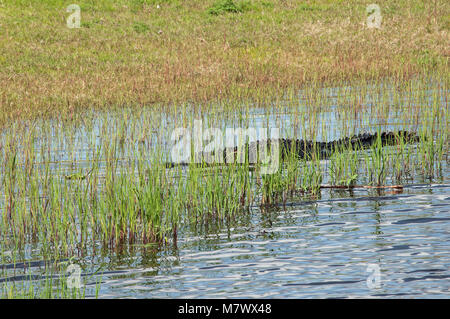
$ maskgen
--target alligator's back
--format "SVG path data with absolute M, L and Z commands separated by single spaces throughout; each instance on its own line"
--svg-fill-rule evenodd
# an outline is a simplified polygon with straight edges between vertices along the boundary
M 222 149 L 216 152 L 205 152 L 198 154 L 196 158 L 200 158 L 205 162 L 200 165 L 204 166 L 222 165 L 232 163 L 256 163 L 266 156 L 273 153 L 276 148 L 282 161 L 291 156 L 300 159 L 309 159 L 315 157 L 322 159 L 328 159 L 334 152 L 345 149 L 349 149 L 358 150 L 368 148 L 377 143 L 381 143 L 382 146 L 391 145 L 395 145 L 401 143 L 413 143 L 419 141 L 419 137 L 414 133 L 406 131 L 399 131 L 397 132 L 384 132 L 380 134 L 376 133 L 372 134 L 366 133 L 343 138 L 329 142 L 323 142 L 307 141 L 300 139 L 270 139 L 247 143 L 242 146 L 237 146 L 233 148 Z M 191 165 L 188 163 L 168 163 L 165 167 L 172 167 L 181 165 L 186 166 Z
M 278 142 L 281 158 L 285 159 L 289 156 L 294 156 L 299 159 L 307 159 L 316 155 L 321 159 L 328 159 L 334 152 L 345 149 L 351 149 L 355 150 L 368 148 L 378 142 L 383 146 L 390 145 L 396 145 L 401 142 L 406 143 L 413 143 L 419 141 L 419 137 L 414 133 L 406 131 L 399 131 L 397 132 L 383 132 L 379 136 L 377 132 L 373 134 L 367 133 L 347 137 L 329 142 L 321 142 L 307 141 L 300 139 L 290 139 L 264 140 L 245 144 L 243 148 L 236 147 L 224 150 L 224 159 L 232 158 L 236 158 L 239 153 L 248 152 L 247 156 L 254 154 L 261 154 L 258 152 L 265 152 L 262 148 L 266 147 L 269 152 L 273 146 Z

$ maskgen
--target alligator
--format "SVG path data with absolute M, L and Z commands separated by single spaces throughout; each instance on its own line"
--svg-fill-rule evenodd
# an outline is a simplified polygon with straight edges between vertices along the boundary
M 284 138 L 271 140 L 271 139 L 245 143 L 244 147 L 238 148 L 237 146 L 233 148 L 222 149 L 220 154 L 208 153 L 201 153 L 202 158 L 208 157 L 211 159 L 215 158 L 216 161 L 209 160 L 209 163 L 205 162 L 191 164 L 189 163 L 166 163 L 166 168 L 172 168 L 178 166 L 188 166 L 193 165 L 202 167 L 224 165 L 235 162 L 239 154 L 245 154 L 243 158 L 249 161 L 249 154 L 259 154 L 260 146 L 266 146 L 268 151 L 274 143 L 279 143 L 279 153 L 282 161 L 292 156 L 299 160 L 304 159 L 329 159 L 335 152 L 343 149 L 352 150 L 360 150 L 369 148 L 379 142 L 381 146 L 394 145 L 401 143 L 415 143 L 419 141 L 419 137 L 416 133 L 405 131 L 399 131 L 397 132 L 367 133 L 355 135 L 328 142 L 306 141 L 302 139 L 288 139 Z M 217 161 L 219 157 L 222 157 L 222 161 Z

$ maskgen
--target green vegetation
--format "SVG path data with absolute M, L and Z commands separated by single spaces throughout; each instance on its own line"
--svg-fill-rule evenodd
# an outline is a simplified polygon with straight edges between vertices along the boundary
M 334 98 L 327 97 L 326 90 L 313 86 L 306 87 L 301 93 L 301 99 L 294 93 L 283 98 L 284 111 L 289 111 L 288 120 L 273 122 L 285 134 L 310 140 L 331 140 L 330 136 L 348 136 L 356 131 L 374 126 L 380 131 L 387 131 L 393 124 L 396 128 L 417 131 L 421 138 L 418 144 L 401 143 L 387 148 L 376 142 L 370 149 L 359 151 L 344 147 L 326 161 L 321 161 L 314 151 L 309 158 L 298 160 L 292 152 L 275 174 L 261 175 L 259 162 L 251 171 L 248 163 L 212 167 L 182 166 L 166 169 L 165 162 L 170 161 L 170 135 L 176 127 L 192 128 L 197 116 L 190 105 L 178 105 L 178 115 L 169 115 L 151 107 L 111 109 L 108 113 L 84 112 L 70 120 L 14 121 L 2 134 L 0 152 L 0 193 L 4 195 L 0 201 L 0 251 L 28 252 L 31 246 L 45 260 L 59 260 L 79 255 L 97 255 L 101 250 L 126 251 L 137 245 L 154 245 L 162 249 L 176 245 L 179 232 L 191 229 L 205 233 L 224 226 L 231 227 L 254 206 L 267 207 L 288 201 L 320 199 L 323 184 L 341 186 L 368 185 L 379 186 L 439 181 L 448 160 L 448 109 L 441 105 L 447 89 L 438 82 L 417 79 L 403 82 L 396 81 L 365 84 L 350 90 L 344 86 L 334 89 Z M 229 109 L 242 109 L 241 113 L 224 112 L 224 105 L 213 103 L 204 106 L 203 118 L 208 127 L 217 127 L 223 130 L 228 126 L 251 127 L 255 107 L 249 103 L 232 105 Z M 73 296 L 62 286 L 43 282 L 44 286 L 25 286 L 22 296 L 39 296 L 53 293 Z M 283 111 L 267 104 L 263 109 L 265 116 Z M 3 291 L 5 297 L 15 293 L 14 286 L 6 286 Z M 326 115 L 333 114 L 334 118 L 324 121 Z
M 425 76 L 430 73 L 448 74 L 449 5 L 447 1 L 384 1 L 381 5 L 382 29 L 369 29 L 365 27 L 367 1 L 350 1 L 324 0 L 300 2 L 295 1 L 249 0 L 165 1 L 123 0 L 77 1 L 81 9 L 81 29 L 71 29 L 66 26 L 68 2 L 59 0 L 31 1 L 1 0 L 0 6 L 0 123 L 6 124 L 14 118 L 31 118 L 42 116 L 71 118 L 85 108 L 138 107 L 174 103 L 253 99 L 260 102 L 312 83 L 334 86 L 339 83 L 375 80 L 392 77 L 402 80 L 420 74 Z M 448 81 L 448 75 L 441 80 Z
M 212 14 L 213 15 L 218 15 L 226 13 L 241 13 L 250 9 L 249 4 L 249 2 L 241 2 L 237 5 L 232 1 L 234 0 L 221 0 L 219 1 L 214 3 L 213 6 L 208 9 L 208 13 Z
M 7 263 L 3 252 L 12 251 L 24 260 L 32 256 L 58 261 L 77 256 L 95 256 L 103 251 L 119 252 L 149 245 L 162 249 L 176 245 L 179 232 L 187 229 L 207 233 L 223 226 L 231 227 L 254 206 L 268 207 L 289 201 L 319 199 L 326 185 L 349 188 L 359 185 L 379 186 L 439 181 L 448 164 L 448 57 L 449 1 L 384 1 L 382 5 L 383 24 L 381 29 L 367 29 L 365 25 L 367 2 L 322 0 L 316 1 L 192 1 L 121 0 L 81 1 L 81 29 L 70 29 L 65 26 L 67 1 L 24 1 L 0 0 L 0 202 L 0 240 L 1 266 Z M 419 143 L 382 147 L 379 142 L 367 150 L 357 151 L 344 147 L 325 162 L 316 154 L 299 161 L 292 153 L 275 174 L 262 175 L 259 164 L 250 170 L 249 163 L 210 167 L 164 167 L 170 154 L 170 135 L 176 127 L 191 128 L 200 117 L 209 128 L 252 127 L 255 117 L 292 138 L 327 141 L 361 131 L 387 131 L 393 128 L 417 132 L 421 138 Z M 86 292 L 67 288 L 65 278 L 48 276 L 43 279 L 4 284 L 0 290 L 0 297 L 84 297 Z M 4 279 L 12 275 L 9 270 L 0 269 Z M 368 191 L 382 193 L 382 188 Z
M 16 122 L 5 131 L 0 154 L 1 172 L 1 192 L 4 196 L 4 211 L 0 223 L 5 245 L 20 247 L 29 240 L 40 243 L 42 250 L 52 251 L 55 246 L 60 247 L 51 258 L 61 258 L 79 249 L 88 249 L 89 243 L 101 241 L 105 247 L 116 248 L 126 243 L 142 242 L 173 243 L 181 223 L 190 225 L 229 221 L 251 205 L 276 203 L 295 193 L 319 196 L 321 183 L 327 182 L 337 185 L 389 185 L 388 177 L 400 183 L 408 182 L 408 178 L 437 178 L 448 151 L 448 110 L 435 103 L 430 108 L 427 94 L 423 94 L 429 86 L 428 82 L 419 81 L 386 83 L 379 89 L 374 90 L 364 86 L 349 92 L 342 88 L 338 93 L 339 104 L 337 130 L 333 134 L 340 136 L 349 135 L 354 131 L 380 122 L 396 120 L 405 128 L 417 127 L 421 140 L 418 146 L 402 143 L 394 147 L 382 147 L 379 142 L 367 150 L 358 152 L 344 148 L 332 156 L 325 168 L 316 154 L 299 161 L 294 155 L 290 156 L 277 173 L 270 175 L 260 175 L 259 163 L 249 176 L 249 164 L 233 164 L 216 167 L 195 167 L 166 169 L 165 165 L 171 149 L 163 148 L 175 128 L 180 126 L 191 128 L 196 117 L 185 105 L 178 116 L 161 126 L 164 114 L 150 108 L 117 110 L 99 114 L 91 112 L 62 125 L 45 121 L 32 123 Z M 322 90 L 312 87 L 302 93 L 306 100 L 299 105 L 295 96 L 284 100 L 292 115 L 290 124 L 279 123 L 281 130 L 302 128 L 294 131 L 294 137 L 312 140 L 329 139 L 330 130 L 323 126 L 320 137 L 318 127 L 322 122 L 321 115 L 334 107 L 333 102 L 324 98 Z M 210 104 L 203 115 L 211 127 L 219 127 L 225 132 L 223 107 L 217 104 Z M 230 120 L 240 127 L 250 126 L 252 107 L 241 103 L 242 115 Z M 376 96 L 380 102 L 372 106 L 365 101 L 355 104 L 354 100 L 365 96 L 368 102 Z M 433 100 L 440 101 L 445 90 L 435 88 Z M 412 112 L 403 112 L 402 103 L 406 100 L 409 105 L 416 105 Z M 62 148 L 65 160 L 58 157 Z M 312 105 L 322 105 L 320 110 Z M 82 136 L 81 142 L 75 143 Z

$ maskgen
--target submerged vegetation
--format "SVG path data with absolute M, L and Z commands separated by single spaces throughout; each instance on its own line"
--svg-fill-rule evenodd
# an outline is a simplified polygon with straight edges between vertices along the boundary
M 3 128 L 0 134 L 0 265 L 1 279 L 0 297 L 85 297 L 85 290 L 68 288 L 64 277 L 47 275 L 17 285 L 11 272 L 19 260 L 11 260 L 11 252 L 22 261 L 36 256 L 55 261 L 51 271 L 62 272 L 58 261 L 101 254 L 105 251 L 131 251 L 137 247 L 162 249 L 176 246 L 179 233 L 188 228 L 207 233 L 218 227 L 231 227 L 253 207 L 265 208 L 294 201 L 319 199 L 323 192 L 346 191 L 364 185 L 369 193 L 381 194 L 417 182 L 439 182 L 448 166 L 448 50 L 449 6 L 446 1 L 383 1 L 383 27 L 372 31 L 364 27 L 366 3 L 323 0 L 299 4 L 294 1 L 96 1 L 78 1 L 82 11 L 81 29 L 65 28 L 64 1 L 0 1 L 0 124 Z M 210 128 L 263 126 L 280 128 L 282 137 L 325 142 L 359 133 L 407 130 L 420 136 L 416 143 L 408 143 L 401 139 L 395 145 L 383 146 L 380 139 L 365 149 L 355 150 L 353 146 L 343 144 L 324 160 L 316 149 L 301 159 L 289 152 L 275 174 L 261 174 L 259 162 L 253 168 L 248 162 L 214 167 L 191 165 L 169 168 L 172 131 L 180 127 L 190 129 L 199 118 Z

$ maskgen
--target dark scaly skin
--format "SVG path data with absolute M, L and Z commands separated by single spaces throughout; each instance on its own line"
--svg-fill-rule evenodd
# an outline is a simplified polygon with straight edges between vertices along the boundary
M 359 150 L 369 148 L 377 142 L 378 137 L 378 133 L 371 134 L 365 133 L 329 142 L 318 142 L 288 139 L 269 140 L 258 141 L 245 144 L 245 148 L 242 151 L 246 152 L 252 150 L 259 158 L 259 147 L 267 145 L 269 150 L 271 142 L 279 142 L 279 151 L 281 156 L 281 160 L 284 160 L 290 156 L 294 155 L 297 159 L 309 159 L 315 156 L 321 159 L 328 159 L 336 151 L 344 149 L 348 149 Z M 395 132 L 384 132 L 380 134 L 380 141 L 382 146 L 393 145 L 397 145 L 402 138 L 405 143 L 414 143 L 419 141 L 419 137 L 415 133 L 404 131 Z M 236 160 L 238 152 L 238 147 L 233 147 L 235 148 L 222 150 L 223 163 L 198 163 L 194 165 L 205 167 L 210 166 L 218 166 L 230 164 L 230 154 Z M 166 168 L 171 168 L 177 166 L 188 166 L 193 164 L 185 163 L 166 163 Z M 204 153 L 206 157 L 211 154 Z M 245 158 L 248 160 L 248 153 Z

